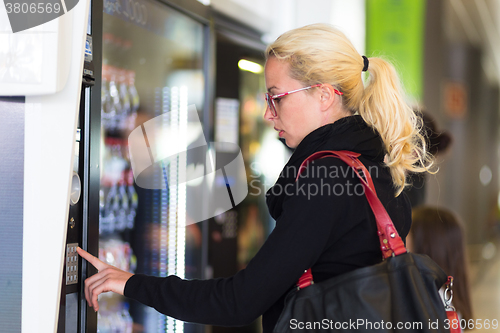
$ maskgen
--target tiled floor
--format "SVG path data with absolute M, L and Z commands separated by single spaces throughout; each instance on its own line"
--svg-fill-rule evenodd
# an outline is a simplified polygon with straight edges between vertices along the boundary
M 492 325 L 489 329 L 483 328 L 465 332 L 484 332 L 495 333 L 500 332 L 500 255 L 497 254 L 496 257 L 488 261 L 482 263 L 474 269 L 477 273 L 472 276 L 473 279 L 471 287 L 473 307 L 473 315 L 476 321 L 484 324 L 488 319 L 490 324 L 495 324 L 494 320 L 496 319 L 496 330 Z

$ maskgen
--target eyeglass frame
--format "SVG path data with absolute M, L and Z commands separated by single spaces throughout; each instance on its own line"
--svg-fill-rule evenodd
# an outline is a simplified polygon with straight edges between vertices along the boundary
M 280 98 L 293 93 L 317 87 L 322 86 L 322 84 L 316 84 L 314 85 L 294 90 L 287 92 L 274 95 L 269 94 L 271 93 L 266 92 L 265 95 L 265 99 L 273 117 L 277 117 L 277 112 L 276 107 L 274 101 L 274 99 Z M 340 91 L 334 88 L 334 92 L 339 95 L 343 95 L 343 92 Z

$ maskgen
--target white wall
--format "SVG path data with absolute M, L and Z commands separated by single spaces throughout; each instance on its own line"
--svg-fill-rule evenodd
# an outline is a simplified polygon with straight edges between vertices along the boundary
M 269 43 L 273 41 L 281 34 L 291 29 L 314 23 L 328 23 L 333 25 L 340 29 L 353 43 L 358 51 L 363 55 L 365 48 L 365 0 L 352 0 L 348 1 L 342 0 L 273 0 L 274 7 L 280 9 L 274 12 L 276 17 L 272 21 L 272 28 L 264 37 L 264 42 Z
M 211 6 L 217 10 L 263 33 L 263 42 L 267 44 L 272 42 L 280 35 L 289 30 L 306 25 L 316 23 L 330 23 L 342 30 L 353 43 L 359 52 L 363 55 L 365 48 L 365 0 L 251 0 L 211 0 Z

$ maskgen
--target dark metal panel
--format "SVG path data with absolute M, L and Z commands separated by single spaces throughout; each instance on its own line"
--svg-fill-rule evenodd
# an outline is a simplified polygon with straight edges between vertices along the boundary
M 217 31 L 221 36 L 229 42 L 254 50 L 264 52 L 267 46 L 260 41 L 255 39 L 253 39 L 248 37 L 232 31 L 222 29 Z
M 85 105 L 80 110 L 80 123 L 82 127 L 82 140 L 80 144 L 83 148 L 82 165 L 84 178 L 82 182 L 83 206 L 83 220 L 82 247 L 94 255 L 98 256 L 99 240 L 99 201 L 100 179 L 100 149 L 101 127 L 101 105 L 102 45 L 103 23 L 103 0 L 92 0 L 91 5 L 91 23 L 90 32 L 92 36 L 94 73 L 95 81 L 93 86 L 82 91 L 85 95 Z M 80 332 L 88 332 L 93 333 L 97 332 L 97 313 L 87 306 L 84 295 L 84 280 L 98 271 L 91 265 L 86 263 L 82 268 L 80 296 Z

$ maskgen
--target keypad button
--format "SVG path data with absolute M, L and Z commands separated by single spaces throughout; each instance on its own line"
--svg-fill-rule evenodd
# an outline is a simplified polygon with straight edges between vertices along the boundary
M 66 284 L 73 284 L 77 283 L 78 279 L 78 254 L 76 251 L 78 244 L 79 243 L 73 243 L 71 244 L 67 244 L 66 247 Z

